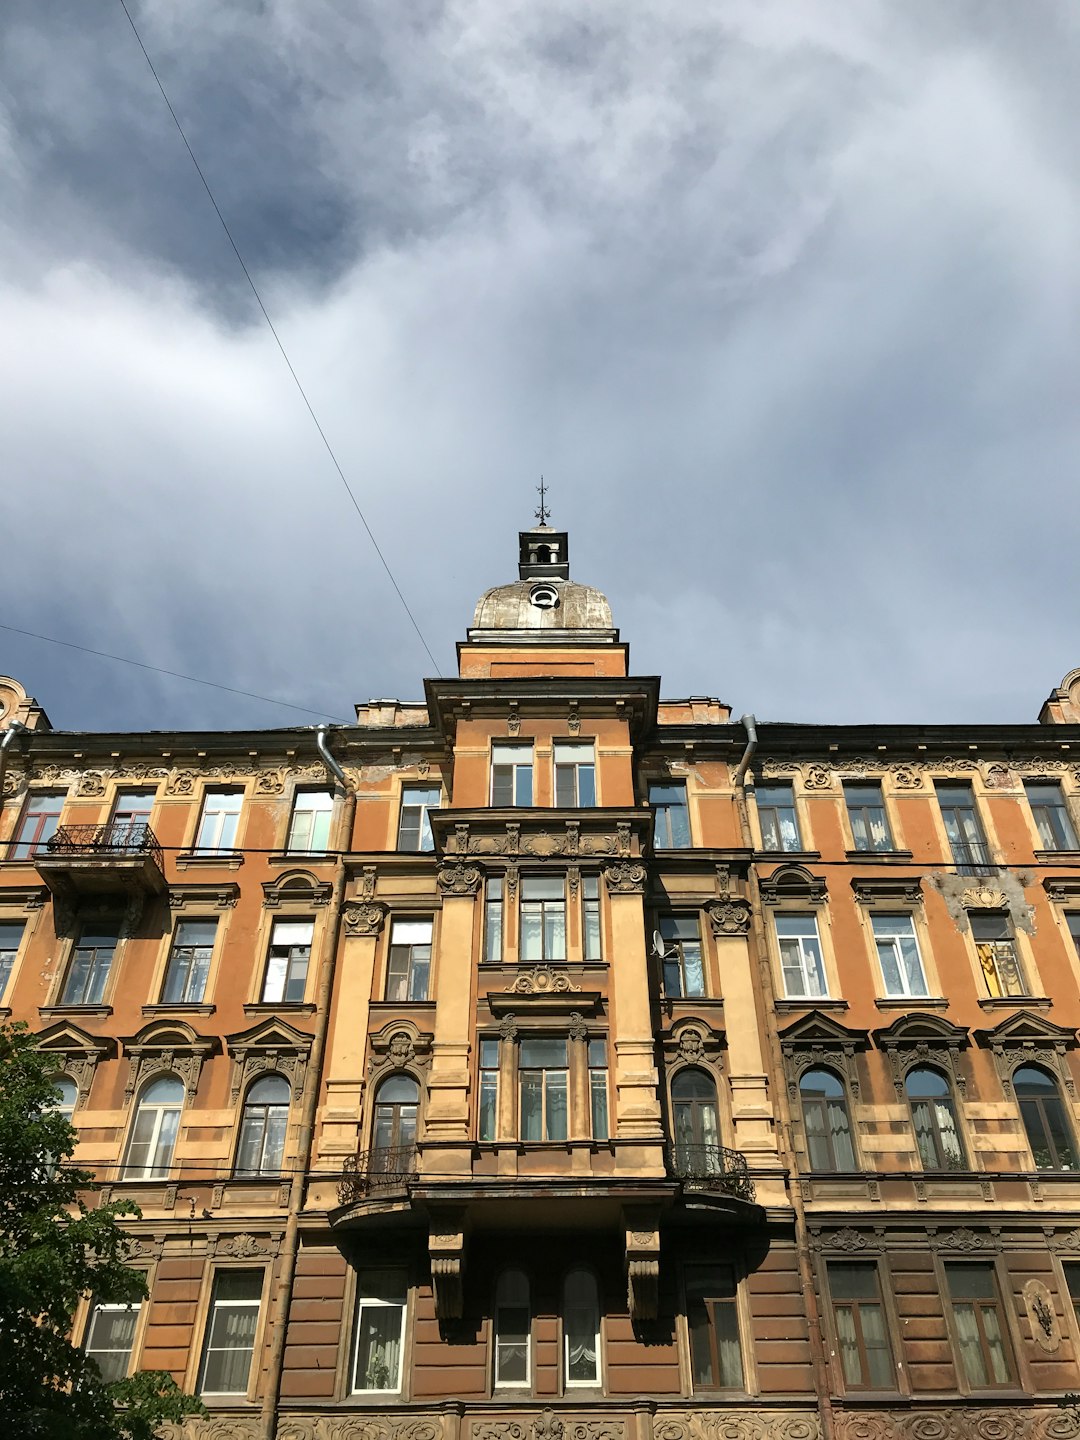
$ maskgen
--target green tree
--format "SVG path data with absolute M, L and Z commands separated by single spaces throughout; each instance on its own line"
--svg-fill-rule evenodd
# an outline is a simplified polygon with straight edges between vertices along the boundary
M 123 1381 L 105 1384 L 96 1364 L 68 1340 L 77 1302 L 90 1293 L 102 1302 L 140 1302 L 147 1294 L 144 1275 L 126 1264 L 127 1239 L 119 1218 L 141 1213 L 130 1200 L 89 1207 L 96 1187 L 92 1175 L 67 1164 L 75 1148 L 75 1130 L 55 1108 L 58 1095 L 53 1060 L 41 1053 L 24 1025 L 0 1025 L 0 1417 L 21 1440 L 149 1440 L 160 1423 L 203 1411 L 200 1401 L 184 1394 L 165 1372 L 144 1372 Z

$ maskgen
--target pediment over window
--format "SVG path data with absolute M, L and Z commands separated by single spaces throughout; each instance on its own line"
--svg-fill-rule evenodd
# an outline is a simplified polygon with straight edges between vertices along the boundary
M 422 1031 L 410 1021 L 392 1020 L 379 1031 L 370 1036 L 369 1076 L 373 1078 L 385 1071 L 403 1068 L 413 1070 L 422 1069 L 429 1065 L 434 1037 L 431 1032 Z
M 798 1096 L 799 1081 L 807 1070 L 824 1067 L 835 1071 L 846 1081 L 853 1099 L 860 1100 L 860 1080 L 856 1052 L 867 1048 L 868 1031 L 850 1029 L 823 1012 L 814 1011 L 793 1022 L 780 1032 L 784 1069 L 788 1084 L 789 1099 L 794 1103 Z
M 1024 1064 L 1035 1064 L 1057 1074 L 1071 1099 L 1076 1099 L 1076 1085 L 1066 1059 L 1066 1052 L 1077 1045 L 1076 1032 L 1057 1025 L 1030 1011 L 1019 1011 L 992 1029 L 975 1032 L 977 1036 L 991 1051 L 1006 1097 L 1011 1098 L 1013 1073 Z
M 826 880 L 814 875 L 802 864 L 789 863 L 780 865 L 767 878 L 760 880 L 760 892 L 763 903 L 775 905 L 787 900 L 797 901 L 804 904 L 818 905 L 825 901 L 827 893 Z
M 957 1026 L 941 1016 L 928 1013 L 913 1012 L 902 1016 L 887 1027 L 873 1032 L 875 1043 L 883 1049 L 905 1046 L 929 1045 L 956 1046 L 968 1043 L 968 1027 Z
M 226 1037 L 226 1046 L 233 1063 L 230 1093 L 231 1103 L 235 1104 L 251 1080 L 260 1073 L 271 1071 L 284 1074 L 290 1081 L 295 1099 L 303 1093 L 312 1039 L 310 1034 L 296 1029 L 280 1018 L 270 1017 L 243 1031 Z
M 873 1033 L 878 1046 L 889 1058 L 897 1099 L 903 1099 L 905 1079 L 909 1071 L 922 1067 L 936 1068 L 948 1076 L 961 1096 L 966 1096 L 966 1076 L 959 1066 L 959 1049 L 968 1043 L 968 1030 L 937 1015 L 918 1012 L 902 1016 L 885 1029 Z
M 1030 1011 L 1018 1011 L 993 1028 L 976 1032 L 980 1040 L 991 1046 L 1026 1044 L 1024 1043 L 1075 1046 L 1077 1042 L 1076 1031 L 1057 1025 Z
M 201 1036 L 187 1023 L 171 1019 L 151 1021 L 134 1036 L 121 1041 L 129 1063 L 129 1074 L 124 1093 L 124 1105 L 128 1105 L 137 1089 L 153 1074 L 167 1072 L 177 1075 L 184 1083 L 187 1099 L 194 1099 L 205 1060 L 216 1048 L 216 1039 Z
M 76 1109 L 84 1106 L 89 1096 L 96 1067 L 100 1060 L 111 1058 L 116 1052 L 115 1040 L 91 1035 L 69 1022 L 65 1021 L 55 1024 L 36 1036 L 38 1050 L 54 1057 L 68 1076 L 75 1082 L 77 1089 Z
M 304 907 L 325 906 L 332 892 L 331 882 L 319 881 L 316 876 L 305 870 L 293 870 L 284 872 L 272 882 L 265 882 L 262 887 L 264 894 L 263 907 L 271 909 L 294 905 Z
M 920 877 L 902 877 L 885 876 L 872 878 L 858 877 L 852 879 L 851 884 L 857 902 L 869 906 L 882 904 L 908 906 L 921 904 L 923 898 Z
M 780 1030 L 780 1039 L 784 1048 L 795 1048 L 825 1044 L 849 1045 L 853 1047 L 865 1048 L 868 1038 L 868 1031 L 849 1028 L 826 1013 L 819 1011 L 810 1011 Z

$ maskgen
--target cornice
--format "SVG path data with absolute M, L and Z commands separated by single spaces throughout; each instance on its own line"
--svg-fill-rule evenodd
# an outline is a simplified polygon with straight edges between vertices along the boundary
M 553 706 L 561 707 L 573 704 L 580 715 L 607 714 L 621 705 L 630 722 L 631 737 L 637 742 L 655 729 L 660 686 L 659 676 L 619 677 L 584 675 L 580 677 L 526 677 L 447 679 L 429 679 L 425 681 L 425 694 L 429 712 L 442 732 L 451 737 L 462 714 L 504 714 L 513 701 L 521 714 L 543 714 Z

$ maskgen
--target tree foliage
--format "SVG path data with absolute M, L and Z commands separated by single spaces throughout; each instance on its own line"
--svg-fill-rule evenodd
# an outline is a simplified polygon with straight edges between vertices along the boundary
M 96 1364 L 68 1340 L 78 1301 L 87 1294 L 107 1303 L 139 1303 L 147 1294 L 144 1276 L 126 1263 L 128 1240 L 119 1220 L 140 1213 L 130 1200 L 94 1205 L 94 1177 L 69 1163 L 77 1136 L 65 1116 L 57 1111 L 56 1069 L 24 1026 L 0 1025 L 0 1413 L 15 1435 L 31 1440 L 149 1440 L 160 1423 L 203 1411 L 200 1402 L 182 1393 L 165 1372 L 145 1372 L 120 1382 L 105 1384 Z

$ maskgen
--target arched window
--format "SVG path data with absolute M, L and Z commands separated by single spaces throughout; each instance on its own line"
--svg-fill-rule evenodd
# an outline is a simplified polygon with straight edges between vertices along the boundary
M 496 1289 L 495 1306 L 495 1386 L 500 1387 L 522 1387 L 530 1384 L 530 1309 L 529 1286 L 526 1276 L 520 1270 L 505 1270 L 499 1277 Z
M 182 1083 L 174 1075 L 164 1075 L 150 1082 L 140 1095 L 125 1159 L 124 1179 L 165 1179 L 170 1169 L 184 1095 Z
M 563 1315 L 565 1382 L 568 1386 L 594 1386 L 600 1384 L 600 1313 L 596 1282 L 592 1272 L 577 1268 L 567 1274 L 564 1284 Z
M 243 1111 L 236 1169 L 237 1175 L 277 1174 L 282 1164 L 291 1092 L 287 1080 L 279 1074 L 268 1074 L 256 1081 L 248 1091 Z
M 416 1138 L 419 1089 L 416 1081 L 408 1074 L 395 1074 L 383 1081 L 376 1092 L 374 1120 L 373 1147 L 378 1150 L 414 1147 Z
M 1076 1151 L 1071 1131 L 1055 1080 L 1043 1070 L 1034 1066 L 1022 1066 L 1013 1075 L 1013 1086 L 1036 1169 L 1069 1171 L 1077 1169 Z
M 923 1167 L 928 1170 L 941 1169 L 957 1170 L 965 1168 L 966 1160 L 951 1089 L 945 1077 L 934 1069 L 918 1068 L 908 1072 L 905 1084 L 917 1143 Z
M 698 1068 L 687 1068 L 678 1072 L 671 1086 L 675 1142 L 676 1174 L 683 1175 L 707 1172 L 719 1162 L 716 1152 L 719 1142 L 716 1089 L 710 1076 Z
M 836 1075 L 826 1070 L 812 1070 L 805 1073 L 800 1082 L 800 1093 L 810 1166 L 813 1171 L 850 1171 L 856 1168 L 853 1143 L 844 1087 Z
M 69 1122 L 72 1118 L 77 1100 L 78 1091 L 75 1082 L 66 1075 L 56 1078 L 55 1087 L 58 1093 L 58 1098 L 52 1107 L 56 1111 L 64 1116 Z

